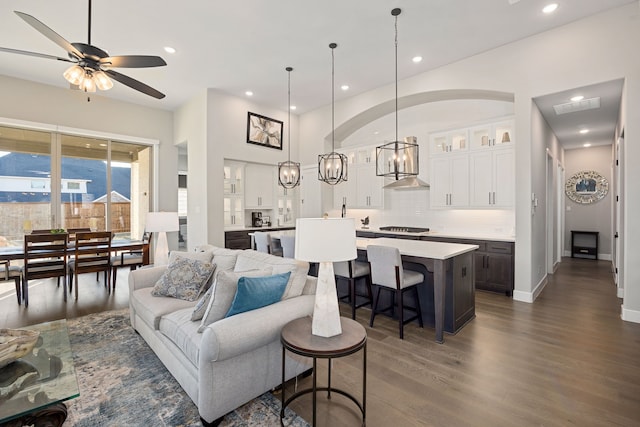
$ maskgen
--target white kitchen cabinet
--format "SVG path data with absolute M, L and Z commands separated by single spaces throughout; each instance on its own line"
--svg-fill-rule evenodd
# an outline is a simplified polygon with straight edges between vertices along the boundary
M 334 205 L 334 209 L 340 209 L 344 203 L 348 207 L 353 207 L 357 204 L 356 187 L 356 179 L 354 173 L 354 168 L 351 164 L 348 170 L 348 180 L 332 186 L 333 187 Z
M 348 208 L 383 208 L 383 192 L 384 178 L 376 176 L 376 146 L 366 146 L 340 152 L 346 155 L 349 160 L 348 171 L 348 180 L 334 186 L 333 190 L 334 198 L 334 209 L 341 209 L 343 203 Z
M 469 157 L 470 183 L 470 207 L 511 207 L 514 205 L 515 189 L 515 177 L 514 154 L 513 149 L 511 147 L 471 153 Z
M 244 172 L 245 164 L 241 162 L 225 161 L 223 166 L 224 176 L 224 195 L 242 195 L 244 190 Z
M 468 141 L 469 135 L 467 129 L 456 130 L 431 134 L 429 138 L 430 142 L 430 154 L 433 155 L 452 154 L 464 152 L 468 151 Z
M 432 208 L 456 208 L 467 207 L 469 204 L 469 157 L 466 153 L 448 156 L 436 156 L 431 158 L 430 167 L 430 203 Z
M 288 189 L 278 185 L 277 210 L 276 214 L 277 216 L 275 225 L 280 226 L 285 226 L 294 225 L 295 221 L 294 211 L 294 207 L 296 196 L 296 192 L 297 188 Z
M 376 168 L 375 163 L 373 163 L 357 166 L 355 175 L 356 181 L 356 207 L 363 208 L 379 208 L 383 207 L 383 194 L 384 178 L 376 176 Z
M 241 228 L 245 228 L 244 220 L 243 197 L 238 195 L 226 195 L 223 199 L 223 213 L 225 229 Z
M 470 150 L 493 148 L 492 147 L 500 148 L 499 147 L 513 146 L 515 142 L 514 135 L 514 124 L 513 120 L 508 120 L 506 121 L 496 122 L 470 128 L 469 132 L 470 144 Z
M 244 185 L 245 181 L 244 176 L 245 164 L 241 162 L 225 161 L 223 166 L 224 176 L 223 216 L 225 229 L 241 228 L 244 227 Z
M 267 165 L 247 163 L 245 167 L 245 175 L 246 179 L 245 190 L 245 204 L 247 209 L 272 209 L 274 205 L 274 187 L 277 183 L 276 173 L 276 167 Z

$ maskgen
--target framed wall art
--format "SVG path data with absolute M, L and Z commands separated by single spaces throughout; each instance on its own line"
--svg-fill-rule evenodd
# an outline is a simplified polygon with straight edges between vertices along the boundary
M 282 150 L 282 140 L 283 122 L 278 120 L 274 119 L 254 113 L 248 111 L 247 130 L 247 143 L 260 145 L 263 146 Z
M 571 176 L 566 182 L 565 187 L 565 194 L 574 202 L 582 204 L 590 204 L 598 201 L 604 198 L 607 194 L 609 185 L 607 179 L 596 171 L 580 171 Z

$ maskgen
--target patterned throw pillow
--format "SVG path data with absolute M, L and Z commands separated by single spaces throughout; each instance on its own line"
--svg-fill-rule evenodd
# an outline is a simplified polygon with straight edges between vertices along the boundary
M 152 296 L 158 296 L 171 297 L 181 299 L 188 301 L 195 301 L 200 295 L 207 282 L 214 272 L 216 265 L 212 263 L 202 261 L 183 257 L 177 257 L 174 261 L 170 263 L 162 276 L 156 283 L 152 291 Z

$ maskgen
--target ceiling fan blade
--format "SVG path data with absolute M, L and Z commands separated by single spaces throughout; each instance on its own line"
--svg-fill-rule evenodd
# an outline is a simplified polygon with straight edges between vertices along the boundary
M 127 76 L 112 70 L 104 70 L 105 73 L 115 80 L 131 88 L 158 99 L 164 98 L 166 96 L 164 94 L 149 86 L 139 81 Z
M 44 58 L 47 59 L 51 59 L 60 61 L 69 62 L 75 63 L 76 62 L 66 58 L 58 57 L 51 55 L 39 53 L 8 48 L 4 48 L 0 47 L 0 51 L 31 56 Z
M 82 58 L 85 56 L 69 42 L 50 28 L 37 19 L 30 15 L 17 11 L 13 11 L 21 18 L 39 32 L 52 41 L 64 49 L 78 58 Z
M 99 59 L 99 64 L 110 67 L 135 68 L 141 68 L 163 66 L 167 65 L 163 58 L 157 56 L 135 55 L 127 55 L 123 56 L 113 56 Z

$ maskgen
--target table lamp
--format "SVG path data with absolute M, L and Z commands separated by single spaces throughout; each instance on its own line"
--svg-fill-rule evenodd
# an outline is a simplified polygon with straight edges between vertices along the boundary
M 146 224 L 145 229 L 147 232 L 158 233 L 154 255 L 154 265 L 168 265 L 168 246 L 166 232 L 170 232 L 179 231 L 179 221 L 177 212 L 148 212 L 146 218 Z
M 342 333 L 333 265 L 333 262 L 354 260 L 357 256 L 355 226 L 354 218 L 298 218 L 296 222 L 295 253 L 295 259 L 319 263 L 318 277 L 312 323 L 312 335 L 324 337 L 332 337 Z

